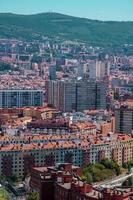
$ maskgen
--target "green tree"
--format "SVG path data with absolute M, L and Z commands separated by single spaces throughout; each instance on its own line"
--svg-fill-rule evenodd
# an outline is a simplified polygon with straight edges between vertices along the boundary
M 56 67 L 57 72 L 58 71 L 62 71 L 62 67 L 58 65 Z
M 39 193 L 37 192 L 30 192 L 28 196 L 27 200 L 39 200 Z
M 97 168 L 101 170 L 104 170 L 105 168 L 105 166 L 100 163 L 96 163 L 95 166 Z
M 42 58 L 41 57 L 37 55 L 33 55 L 32 59 L 31 60 L 32 63 L 41 63 L 42 62 Z
M 13 182 L 17 182 L 18 180 L 18 176 L 15 174 L 14 174 L 10 177 L 8 178 Z
M 94 182 L 102 181 L 108 179 L 108 178 L 112 178 L 113 176 L 118 175 L 121 173 L 121 167 L 114 161 L 106 159 L 105 159 L 100 162 L 102 163 L 97 163 L 92 165 L 92 164 L 89 165 L 84 167 L 83 170 L 83 176 L 81 178 L 89 183 Z
M 0 71 L 7 71 L 11 70 L 11 65 L 7 63 L 1 62 L 0 63 Z
M 105 167 L 106 168 L 110 169 L 114 171 L 116 175 L 119 175 L 121 172 L 120 166 L 114 161 L 112 160 L 110 160 L 106 158 L 101 161 L 101 162 Z
M 131 177 L 130 177 L 121 185 L 124 186 L 128 186 L 129 187 L 133 186 L 133 176 Z
M 91 184 L 93 181 L 92 175 L 90 173 L 86 173 L 88 174 L 82 176 L 81 178 L 82 180 L 87 182 L 87 183 Z

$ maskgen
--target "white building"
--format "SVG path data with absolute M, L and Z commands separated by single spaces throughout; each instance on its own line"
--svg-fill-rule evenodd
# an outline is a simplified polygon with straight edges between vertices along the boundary
M 96 62 L 94 61 L 90 63 L 89 68 L 89 77 L 95 79 L 101 79 L 105 77 L 110 75 L 110 64 L 107 62 L 99 61 L 97 60 Z

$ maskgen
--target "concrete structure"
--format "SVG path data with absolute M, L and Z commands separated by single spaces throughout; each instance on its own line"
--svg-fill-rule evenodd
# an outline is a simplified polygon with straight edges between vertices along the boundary
M 108 61 L 104 60 L 106 61 L 96 60 L 98 61 L 94 61 L 89 64 L 89 78 L 94 79 L 103 79 L 104 77 L 108 77 L 110 74 L 110 63 L 109 65 Z
M 49 69 L 49 76 L 50 80 L 56 80 L 56 66 L 50 66 Z
M 16 90 L 11 89 L 9 90 L 0 90 L 0 108 L 16 108 L 23 107 L 38 106 L 42 106 L 43 104 L 43 94 L 42 90 L 32 90 L 26 89 L 20 90 L 14 89 Z
M 123 105 L 121 106 L 119 106 L 121 107 L 115 110 L 116 126 L 115 124 L 116 128 L 116 132 L 123 133 L 129 133 L 129 134 L 133 133 L 133 106 Z
M 107 61 L 103 61 L 99 60 L 97 61 L 96 62 L 96 78 L 101 79 L 110 75 L 110 66 L 108 62 Z
M 106 83 L 105 83 L 101 81 L 89 81 L 85 80 L 75 81 L 68 80 L 70 81 L 48 81 L 46 84 L 46 100 L 48 104 L 64 112 L 81 111 L 88 109 L 106 109 L 106 95 L 107 87 Z

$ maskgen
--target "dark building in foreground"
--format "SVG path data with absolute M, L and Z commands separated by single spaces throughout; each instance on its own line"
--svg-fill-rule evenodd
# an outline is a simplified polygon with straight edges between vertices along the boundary
M 96 81 L 82 80 L 78 81 L 66 80 L 64 81 L 47 81 L 46 84 L 46 100 L 49 105 L 58 109 L 64 112 L 81 111 L 88 109 L 106 109 L 106 99 L 107 85 L 105 82 L 101 81 Z
M 130 188 L 126 190 L 120 189 L 104 189 L 102 190 L 94 188 L 93 186 L 82 181 L 81 181 L 80 177 L 82 174 L 82 170 L 78 167 L 70 165 L 72 164 L 67 163 L 66 164 L 62 164 L 57 166 L 38 168 L 34 168 L 31 175 L 30 185 L 32 190 L 37 190 L 40 194 L 40 200 L 93 200 L 128 200 L 132 198 L 133 196 L 133 188 Z
M 20 89 L 9 89 L 7 90 L 0 90 L 0 108 L 17 108 L 24 107 L 37 106 L 42 106 L 43 104 L 43 91 L 39 90 Z

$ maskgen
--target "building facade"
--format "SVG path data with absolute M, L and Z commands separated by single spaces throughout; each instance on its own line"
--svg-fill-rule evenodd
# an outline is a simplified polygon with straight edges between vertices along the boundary
M 56 66 L 50 66 L 49 69 L 49 76 L 50 80 L 56 80 Z
M 15 90 L 11 89 L 9 90 L 0 90 L 0 108 L 17 108 L 24 107 L 37 106 L 35 107 L 42 106 L 43 104 L 43 91 L 39 90 L 25 90 L 27 89 L 19 90 Z
M 46 101 L 49 105 L 54 107 L 64 112 L 81 111 L 88 109 L 106 109 L 106 96 L 107 86 L 105 82 L 101 81 L 87 81 L 89 80 L 74 81 L 68 80 L 70 81 L 47 81 L 46 86 Z
M 116 132 L 120 133 L 124 133 L 131 134 L 133 133 L 133 107 L 125 106 L 121 105 L 123 106 L 119 106 L 121 107 L 115 110 L 115 117 L 116 121 L 115 125 L 116 129 Z
M 30 185 L 32 190 L 37 191 L 39 192 L 40 196 L 40 200 L 48 199 L 51 200 L 127 200 L 132 199 L 133 195 L 133 189 L 131 188 L 125 188 L 123 191 L 123 188 L 106 189 L 106 188 L 102 190 L 98 188 L 92 187 L 94 186 L 80 180 L 79 176 L 81 176 L 81 171 L 79 167 L 73 166 L 68 163 L 64 164 L 60 166 L 56 166 L 39 168 L 34 168 L 31 175 Z
M 96 143 L 89 146 L 89 147 L 83 150 L 83 161 L 84 165 L 88 165 L 86 164 L 91 163 L 93 164 L 101 162 L 103 159 L 108 158 L 109 160 L 113 160 L 117 162 L 120 165 L 124 164 L 122 163 L 126 163 L 129 161 L 133 160 L 133 138 L 127 139 L 126 140 L 126 136 L 120 136 L 117 138 L 118 139 L 111 142 L 109 142 L 103 143 L 105 142 L 98 143 L 100 142 L 94 142 Z
M 73 143 L 65 142 L 65 147 L 62 145 L 58 145 L 58 141 L 57 143 L 53 142 L 54 143 L 45 144 L 44 147 L 40 144 L 35 143 L 29 144 L 14 144 L 3 147 L 0 151 L 0 173 L 1 175 L 5 175 L 6 177 L 10 177 L 15 174 L 15 175 L 20 176 L 25 176 L 29 174 L 30 174 L 32 167 L 37 167 L 46 165 L 47 166 L 51 166 L 55 164 L 56 163 L 62 163 L 69 162 L 79 166 L 83 165 L 82 164 L 82 149 L 77 147 Z

